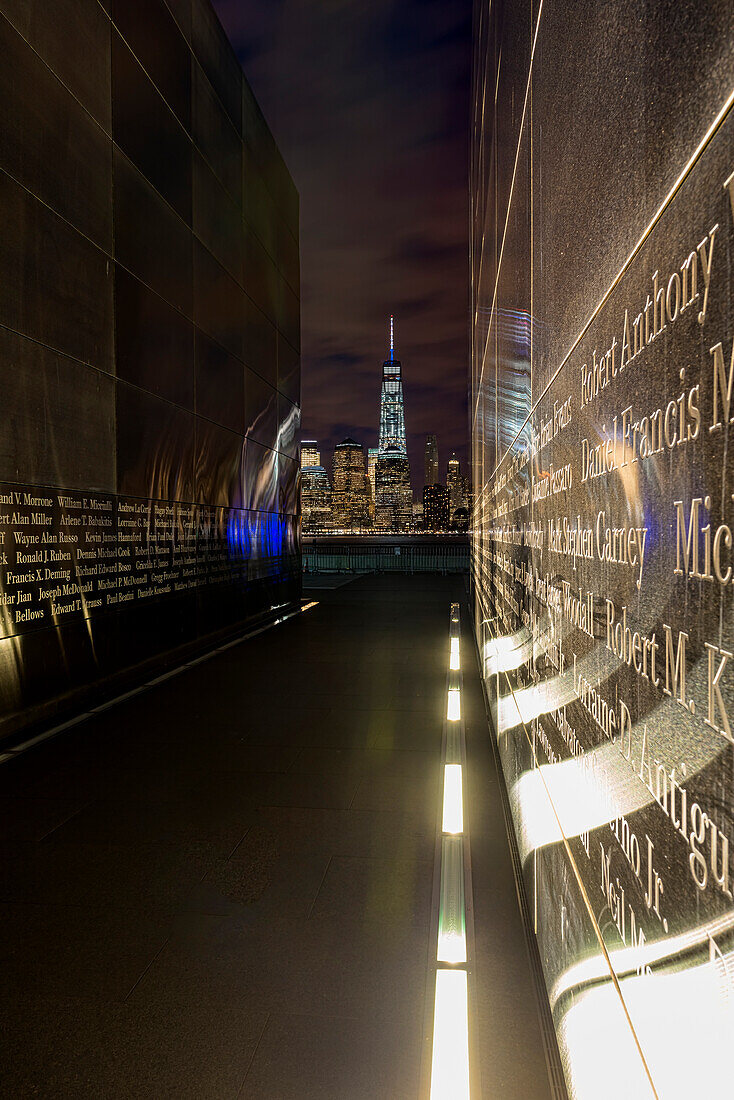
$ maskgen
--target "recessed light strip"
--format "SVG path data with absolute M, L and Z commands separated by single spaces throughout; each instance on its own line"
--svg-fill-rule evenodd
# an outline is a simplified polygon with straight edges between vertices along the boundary
M 444 834 L 458 835 L 463 833 L 463 787 L 462 764 L 444 764 L 444 780 L 443 803 L 442 830 Z
M 437 961 L 442 963 L 455 964 L 467 963 L 465 916 L 463 836 L 444 836 L 442 840 L 442 856 Z
M 460 623 L 459 604 L 454 602 L 451 606 L 449 630 L 449 668 L 447 674 L 447 707 L 444 722 L 443 755 L 443 800 L 438 824 L 437 851 L 440 855 L 440 877 L 437 881 L 439 895 L 434 894 L 434 905 L 438 903 L 435 982 L 430 1094 L 431 1100 L 470 1100 L 470 1078 L 468 1006 L 467 880 L 469 865 L 468 839 L 465 833 L 463 805 L 465 754 L 461 699 Z
M 460 731 L 460 723 L 446 723 L 446 737 L 445 760 L 445 764 L 460 764 L 462 759 Z
M 431 1073 L 431 1100 L 469 1100 L 468 1000 L 467 977 L 466 971 L 461 969 L 437 969 L 436 976 L 434 1022 L 434 1036 Z

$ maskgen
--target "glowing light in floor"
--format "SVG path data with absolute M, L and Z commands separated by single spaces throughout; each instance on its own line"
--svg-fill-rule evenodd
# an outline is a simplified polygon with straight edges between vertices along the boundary
M 448 693 L 447 720 L 451 721 L 459 721 L 461 717 L 461 701 L 459 688 L 449 688 Z
M 450 669 L 457 672 L 460 668 L 460 650 L 459 648 L 460 644 L 458 636 L 451 639 L 450 658 Z
M 468 1020 L 467 974 L 462 970 L 438 969 L 436 976 L 436 988 L 431 1079 L 431 1100 L 470 1100 L 469 1085 Z
M 445 763 L 461 763 L 461 751 L 460 726 L 452 723 L 446 727 L 447 737 Z
M 465 920 L 463 842 L 462 836 L 444 836 L 442 842 L 442 853 L 439 916 L 437 961 L 452 964 L 466 963 L 467 959 Z
M 456 835 L 463 832 L 462 766 L 458 764 L 446 764 L 444 771 L 443 823 L 442 828 L 444 833 Z

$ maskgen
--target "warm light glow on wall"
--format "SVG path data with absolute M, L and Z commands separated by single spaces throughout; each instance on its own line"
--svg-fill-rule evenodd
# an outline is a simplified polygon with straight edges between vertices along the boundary
M 460 668 L 460 643 L 458 637 L 451 638 L 450 661 L 450 669 L 457 672 Z
M 438 969 L 436 976 L 436 989 L 431 1080 L 431 1100 L 469 1100 L 468 1006 L 467 977 L 465 970 Z
M 514 635 L 497 637 L 486 642 L 483 650 L 485 678 L 501 672 L 514 670 L 529 660 L 532 654 L 532 635 L 524 628 Z
M 442 828 L 444 833 L 459 834 L 463 833 L 463 815 L 462 766 L 458 764 L 446 764 L 444 771 L 443 823 Z
M 447 718 L 450 721 L 459 721 L 461 717 L 461 709 L 460 688 L 449 688 L 448 695 Z

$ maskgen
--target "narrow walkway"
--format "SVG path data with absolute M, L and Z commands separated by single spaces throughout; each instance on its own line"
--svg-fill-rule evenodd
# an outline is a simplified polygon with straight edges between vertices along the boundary
M 431 938 L 436 830 L 441 797 L 441 730 L 445 711 L 449 606 L 465 596 L 457 578 L 363 577 L 337 589 L 317 592 L 319 607 L 174 677 L 0 767 L 1 866 L 0 887 L 0 1026 L 4 1038 L 3 1094 L 15 1097 L 195 1097 L 201 1100 L 416 1100 L 430 1037 L 423 1034 L 436 947 Z M 507 1100 L 543 1100 L 550 1095 L 466 609 L 462 604 L 469 830 L 473 865 L 475 959 L 469 959 L 471 1036 L 482 1077 L 482 1096 Z

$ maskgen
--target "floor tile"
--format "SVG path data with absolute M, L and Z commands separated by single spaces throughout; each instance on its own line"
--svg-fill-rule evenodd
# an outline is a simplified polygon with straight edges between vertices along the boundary
M 98 842 L 74 843 L 56 842 L 53 836 L 39 845 L 24 846 L 21 857 L 3 859 L 0 871 L 0 900 L 63 906 L 87 906 L 97 910 L 104 908 L 161 909 L 169 911 L 180 907 L 216 862 L 215 847 L 206 843 L 132 843 L 114 845 Z
M 393 1013 L 379 1012 L 374 1015 L 354 1018 L 286 1015 L 274 1014 L 269 1019 L 241 1093 L 242 1100 L 341 1100 L 417 1100 L 421 1050 L 421 1029 L 416 1017 L 418 1006 L 405 1006 L 406 1012 L 402 1017 L 393 1004 Z
M 254 820 L 255 810 L 251 805 L 236 798 L 223 802 L 212 799 L 188 797 L 177 802 L 94 801 L 57 830 L 56 840 L 60 843 L 138 844 L 153 841 L 178 842 L 186 844 L 196 841 L 206 841 L 216 846 L 219 856 L 227 856 L 241 840 Z
M 227 1014 L 212 1010 L 208 1003 L 160 1007 L 137 1004 L 92 1004 L 88 1002 L 25 997 L 21 1002 L 0 996 L 0 1023 L 4 1049 L 3 1094 L 15 1097 L 67 1097 L 84 1100 L 174 1097 L 189 1100 L 236 1100 L 268 1018 L 264 1013 L 231 1005 Z
M 72 996 L 95 1000 L 124 1000 L 171 935 L 171 922 L 155 914 L 124 909 L 103 909 L 95 912 L 83 905 L 70 906 L 5 903 L 0 905 L 0 924 L 4 932 L 0 943 L 0 967 L 4 992 L 22 999 L 38 995 L 60 997 Z
M 224 915 L 253 914 L 266 918 L 271 916 L 305 918 L 311 914 L 316 897 L 326 874 L 331 856 L 308 848 L 297 855 L 281 853 L 274 845 L 271 849 L 247 850 L 241 845 L 230 860 L 219 860 L 188 895 L 185 904 L 187 908 L 203 913 Z
M 343 855 L 380 856 L 392 850 L 397 839 L 419 858 L 433 858 L 435 839 L 435 828 L 427 829 L 419 815 L 403 812 L 323 809 L 295 807 L 263 807 L 242 842 L 244 847 L 275 843 L 283 851 L 300 852 L 306 849 L 326 849 L 329 853 Z
M 48 835 L 78 814 L 85 804 L 85 798 L 43 798 L 23 797 L 19 798 L 3 797 L 0 800 L 0 842 L 26 841 L 39 840 Z M 91 796 L 88 791 L 86 797 L 87 802 Z
M 369 922 L 386 927 L 413 927 L 427 933 L 431 916 L 431 896 L 433 880 L 433 861 L 416 861 L 409 849 L 403 855 L 400 838 L 396 838 L 395 848 L 388 858 L 336 856 L 332 858 L 312 910 L 312 918 L 356 922 L 364 924 Z
M 188 923 L 176 931 L 138 985 L 131 999 L 147 1003 L 182 1003 L 194 999 L 224 1004 L 237 1003 L 277 1011 L 334 1015 L 376 1012 L 400 989 L 402 996 L 419 997 L 425 988 L 428 953 L 427 936 L 419 934 L 411 927 L 327 920 L 261 919 L 255 914 L 235 917 L 191 916 Z

